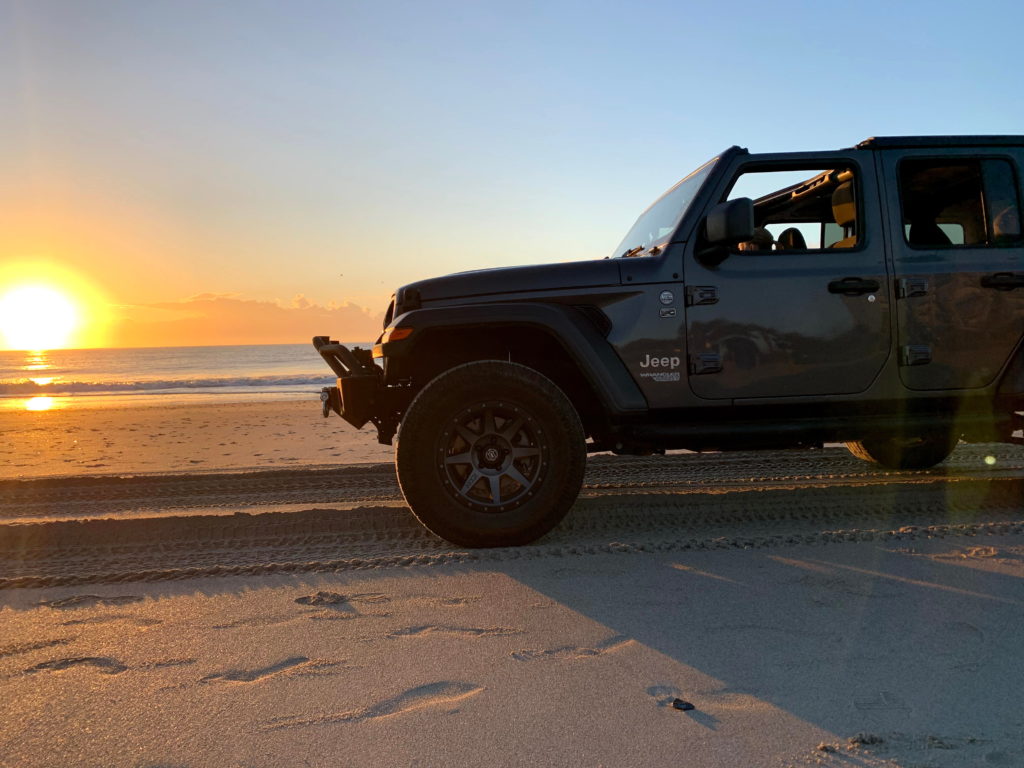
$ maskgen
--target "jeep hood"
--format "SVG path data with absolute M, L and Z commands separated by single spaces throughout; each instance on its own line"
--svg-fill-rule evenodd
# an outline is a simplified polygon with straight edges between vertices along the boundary
M 599 260 L 477 270 L 419 281 L 405 286 L 400 290 L 407 295 L 411 291 L 416 291 L 422 301 L 538 291 L 566 290 L 620 284 L 619 263 L 608 259 Z

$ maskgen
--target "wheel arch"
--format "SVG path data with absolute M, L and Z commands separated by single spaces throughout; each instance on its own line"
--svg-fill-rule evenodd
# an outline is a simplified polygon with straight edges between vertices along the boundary
M 409 381 L 415 392 L 441 373 L 463 363 L 486 359 L 505 360 L 526 365 L 551 379 L 574 403 L 589 434 L 601 431 L 604 422 L 618 415 L 644 413 L 648 404 L 628 371 L 591 316 L 573 307 L 558 305 L 528 303 L 512 305 L 491 304 L 416 310 L 396 319 L 394 325 L 415 330 L 408 338 L 384 345 L 387 382 Z

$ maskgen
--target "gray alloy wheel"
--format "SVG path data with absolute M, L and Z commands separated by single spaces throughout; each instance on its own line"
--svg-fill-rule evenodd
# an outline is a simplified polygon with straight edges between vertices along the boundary
M 515 363 L 482 360 L 453 368 L 428 383 L 408 408 L 399 431 L 396 459 L 399 481 L 405 498 L 420 521 L 437 535 L 461 546 L 512 546 L 528 543 L 545 534 L 562 519 L 579 493 L 586 461 L 585 437 L 578 415 L 563 391 L 539 372 Z

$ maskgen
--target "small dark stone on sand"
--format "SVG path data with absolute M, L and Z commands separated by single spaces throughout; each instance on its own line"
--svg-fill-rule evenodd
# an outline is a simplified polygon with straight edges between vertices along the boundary
M 677 710 L 686 711 L 694 710 L 695 706 L 691 703 L 678 698 L 675 698 L 672 703 L 672 707 Z

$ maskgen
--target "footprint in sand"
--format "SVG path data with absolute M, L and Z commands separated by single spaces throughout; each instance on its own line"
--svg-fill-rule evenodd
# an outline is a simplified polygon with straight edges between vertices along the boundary
M 482 637 L 505 636 L 523 634 L 523 630 L 503 627 L 480 628 L 476 627 L 464 627 L 437 625 L 421 625 L 394 630 L 388 634 L 387 638 L 412 637 L 418 637 L 435 634 L 441 634 L 465 637 Z
M 388 699 L 366 708 L 316 717 L 288 716 L 273 718 L 262 723 L 260 729 L 264 731 L 344 723 L 354 723 L 375 719 L 396 716 L 428 707 L 449 706 L 474 696 L 483 691 L 485 687 L 466 682 L 454 681 L 443 681 L 425 685 L 410 689 L 395 697 Z
M 127 614 L 110 614 L 80 619 L 73 619 L 61 623 L 61 626 L 97 625 L 120 622 L 142 628 L 152 627 L 161 624 L 162 620 L 142 617 L 138 617 Z
M 362 593 L 351 595 L 347 595 L 326 591 L 320 591 L 312 595 L 302 596 L 293 601 L 298 604 L 315 608 L 326 609 L 309 617 L 314 620 L 329 620 L 355 618 L 362 615 L 355 606 L 360 604 L 371 605 L 385 604 L 390 602 L 390 598 L 380 593 Z M 371 614 L 378 617 L 382 614 Z
M 462 607 L 481 600 L 481 597 L 448 597 L 446 598 L 438 598 L 438 604 L 445 607 Z
M 231 670 L 206 676 L 199 681 L 205 683 L 214 681 L 250 683 L 265 679 L 279 673 L 309 662 L 308 657 L 299 656 L 288 658 L 266 667 L 246 670 L 242 669 Z
M 182 658 L 180 659 L 167 659 L 144 663 L 139 666 L 148 669 L 161 669 L 185 666 L 189 666 L 197 663 L 199 659 L 191 658 Z
M 34 641 L 4 646 L 0 647 L 0 658 L 3 658 L 62 645 L 66 645 L 73 641 L 70 637 L 50 640 Z
M 279 614 L 278 615 L 247 617 L 221 624 L 212 625 L 211 629 L 220 630 L 249 627 L 271 626 L 297 620 L 297 618 L 294 614 Z
M 365 593 L 348 596 L 333 592 L 325 591 L 320 591 L 314 594 L 300 597 L 294 600 L 296 604 L 320 607 L 330 607 L 343 610 L 348 609 L 348 604 L 353 602 L 382 603 L 390 602 L 388 597 L 378 593 Z
M 40 601 L 39 606 L 61 609 L 69 608 L 90 607 L 100 605 L 124 605 L 143 601 L 144 597 L 131 595 L 115 596 L 83 595 L 77 595 L 50 601 Z
M 25 670 L 26 675 L 44 671 L 61 671 L 77 667 L 90 667 L 103 674 L 112 675 L 119 674 L 127 670 L 127 666 L 115 659 L 108 657 L 73 657 L 46 661 Z
M 444 607 L 464 607 L 480 601 L 484 598 L 480 596 L 444 596 L 422 595 L 413 595 L 405 598 L 405 601 L 424 605 Z
M 219 673 L 208 675 L 200 680 L 201 683 L 219 682 L 240 683 L 255 683 L 276 676 L 328 676 L 353 668 L 345 661 L 312 660 L 303 656 L 289 657 L 266 667 L 250 669 L 234 669 Z
M 513 652 L 512 657 L 518 661 L 557 660 L 563 660 L 570 661 L 601 656 L 618 651 L 635 643 L 633 639 L 623 636 L 614 636 L 594 647 L 568 646 L 545 650 L 527 649 Z

